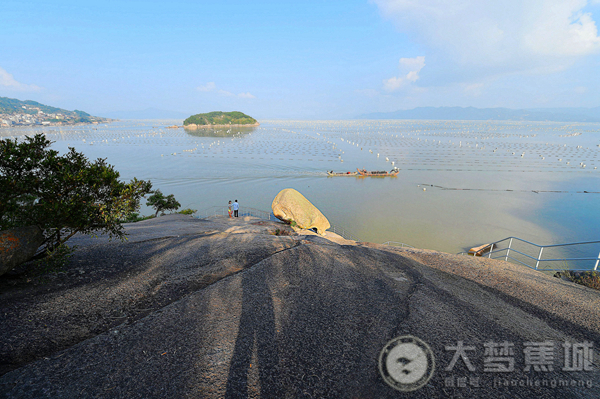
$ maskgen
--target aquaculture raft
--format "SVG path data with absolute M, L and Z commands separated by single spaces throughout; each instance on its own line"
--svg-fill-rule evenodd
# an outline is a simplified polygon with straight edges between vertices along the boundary
M 358 172 L 338 172 L 328 171 L 327 174 L 329 176 L 357 176 L 358 174 Z
M 399 169 L 395 168 L 388 172 L 386 171 L 368 171 L 364 169 L 361 170 L 357 168 L 358 173 L 362 176 L 369 176 L 380 177 L 391 176 L 395 176 L 399 173 Z

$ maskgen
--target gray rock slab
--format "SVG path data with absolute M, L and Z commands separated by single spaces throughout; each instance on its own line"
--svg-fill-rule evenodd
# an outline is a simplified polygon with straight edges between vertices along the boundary
M 593 372 L 563 370 L 563 343 L 593 342 L 598 347 L 600 335 L 593 323 L 579 322 L 564 312 L 579 300 L 598 301 L 600 293 L 544 276 L 538 280 L 501 262 L 485 264 L 465 258 L 466 264 L 443 253 L 434 263 L 434 253 L 410 253 L 374 245 L 342 245 L 320 238 L 270 236 L 269 226 L 238 222 L 234 225 L 217 226 L 221 221 L 213 221 L 216 232 L 184 236 L 115 245 L 91 245 L 83 258 L 107 263 L 139 257 L 139 263 L 115 274 L 110 283 L 90 281 L 71 291 L 52 292 L 38 300 L 37 316 L 44 322 L 44 313 L 60 314 L 59 307 L 71 305 L 63 314 L 88 316 L 91 299 L 83 306 L 74 305 L 78 296 L 94 298 L 104 312 L 139 292 L 150 292 L 140 286 L 158 287 L 169 300 L 156 300 L 150 313 L 110 327 L 66 348 L 22 366 L 0 376 L 0 396 L 8 398 L 260 398 L 481 398 L 598 398 L 600 380 L 595 359 Z M 437 363 L 432 379 L 423 387 L 407 395 L 387 386 L 379 372 L 378 357 L 387 342 L 401 335 L 414 335 L 430 345 Z M 506 341 L 514 345 L 514 370 L 508 373 L 485 372 L 485 343 Z M 526 371 L 525 343 L 553 341 L 552 371 Z M 536 296 L 548 285 L 553 293 L 549 303 L 509 294 L 509 279 L 523 287 L 537 287 Z M 506 269 L 507 279 L 498 285 L 461 273 L 481 273 L 492 264 L 498 276 Z M 222 273 L 211 282 L 172 290 L 204 275 L 197 270 L 214 266 Z M 448 370 L 459 341 L 475 349 L 465 352 L 475 369 L 470 371 L 462 357 Z M 552 303 L 563 293 L 563 308 Z M 569 386 L 582 380 L 588 387 Z

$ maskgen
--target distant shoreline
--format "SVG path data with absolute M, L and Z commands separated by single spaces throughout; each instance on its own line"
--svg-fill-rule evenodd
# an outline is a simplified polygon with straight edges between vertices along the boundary
M 200 125 L 192 124 L 184 125 L 183 128 L 186 129 L 191 129 L 214 128 L 235 127 L 256 127 L 260 125 L 260 124 L 261 123 L 257 122 L 254 124 L 235 124 L 213 125 Z
M 60 127 L 75 126 L 98 125 L 118 121 L 114 119 L 102 121 L 97 121 L 86 123 L 81 122 L 75 123 L 60 123 L 38 124 L 11 124 L 13 125 L 0 124 L 0 129 L 17 128 L 45 127 Z

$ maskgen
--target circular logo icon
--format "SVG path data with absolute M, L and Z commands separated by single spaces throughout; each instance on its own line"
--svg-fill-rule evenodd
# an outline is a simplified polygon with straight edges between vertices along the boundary
M 382 350 L 379 357 L 379 370 L 385 382 L 392 387 L 400 391 L 414 391 L 424 386 L 430 379 L 433 375 L 435 367 L 435 361 L 433 353 L 429 345 L 417 337 L 406 335 L 394 339 L 388 342 Z

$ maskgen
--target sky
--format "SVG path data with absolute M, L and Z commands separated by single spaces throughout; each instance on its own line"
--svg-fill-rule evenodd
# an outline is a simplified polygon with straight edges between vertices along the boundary
M 191 114 L 214 111 L 241 111 L 260 119 L 345 119 L 372 112 L 386 112 L 425 106 L 458 106 L 523 108 L 600 107 L 600 0 L 352 0 L 256 1 L 219 0 L 123 1 L 3 0 L 0 9 L 0 96 L 31 100 L 71 110 L 80 109 L 100 117 L 118 111 L 134 111 L 153 108 Z

